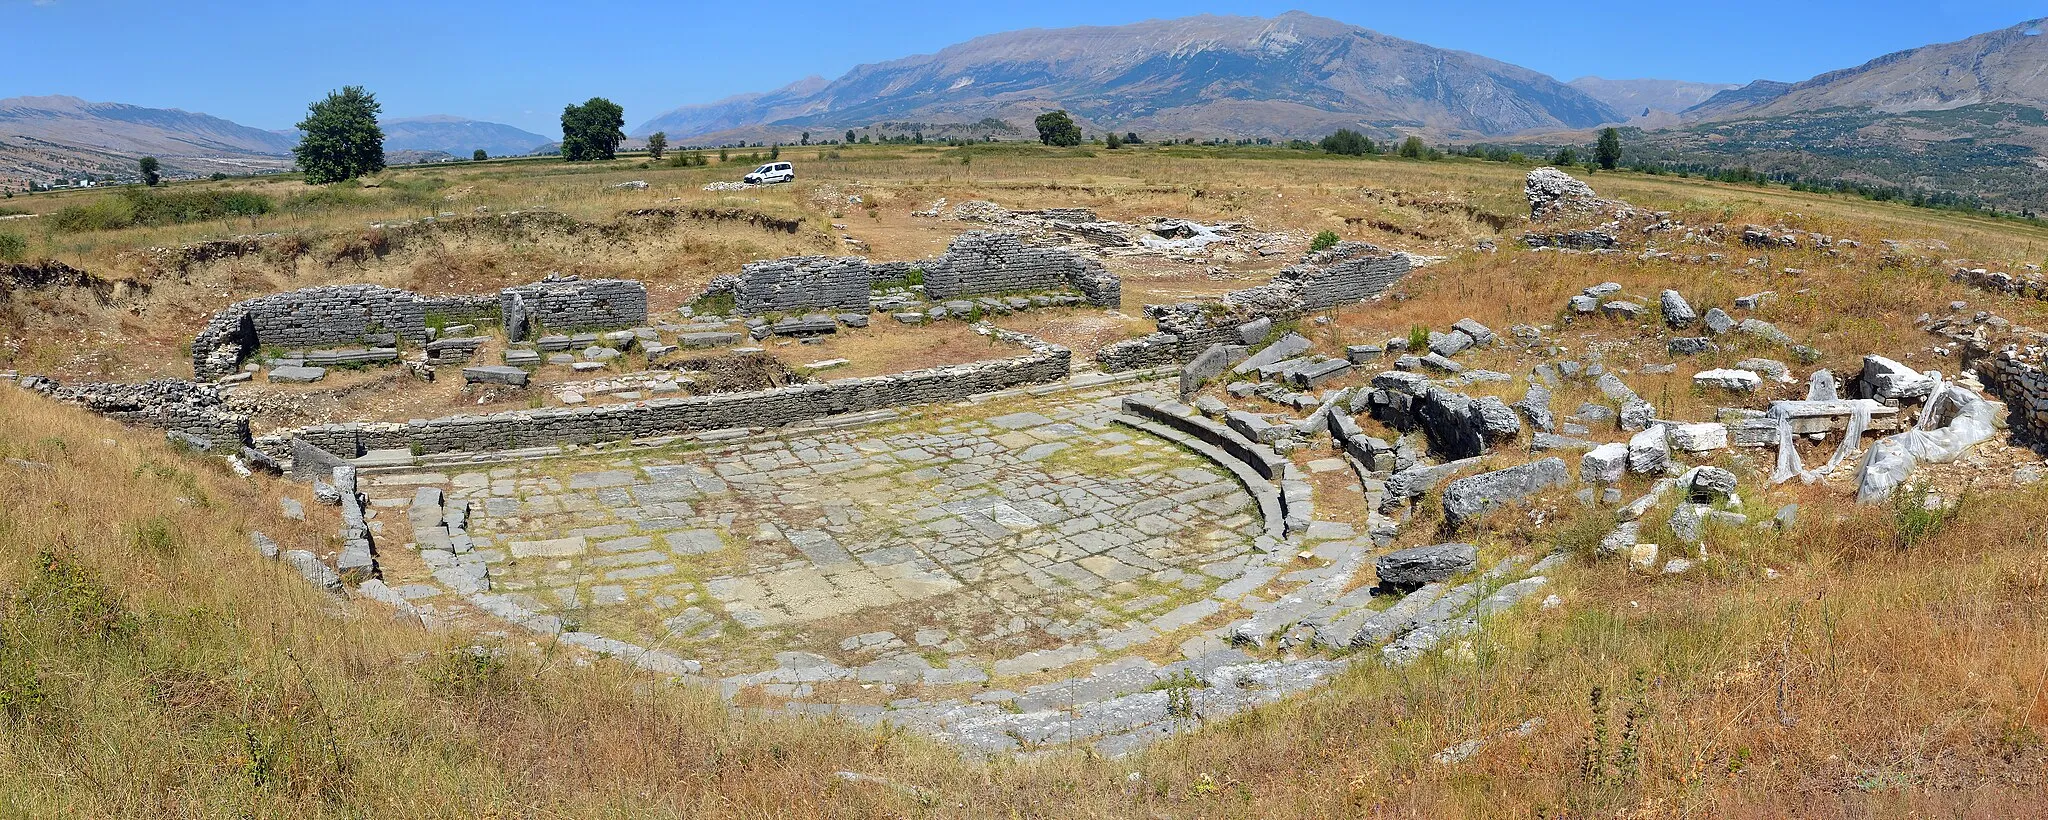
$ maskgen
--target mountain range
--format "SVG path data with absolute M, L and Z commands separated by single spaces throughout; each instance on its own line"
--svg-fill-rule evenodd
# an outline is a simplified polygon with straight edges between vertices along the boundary
M 2043 36 L 2042 19 L 1959 40 L 1891 53 L 1850 68 L 1828 72 L 1798 83 L 1763 80 L 1720 92 L 1677 114 L 1677 121 L 1627 136 L 1627 153 L 1640 160 L 1695 167 L 1748 167 L 1758 172 L 1900 190 L 1901 195 L 1954 194 L 1997 208 L 2032 213 L 2048 200 L 2048 36 Z
M 1066 108 L 1088 134 L 1132 130 L 1149 136 L 1314 139 L 1350 127 L 1384 140 L 1414 134 L 1439 142 L 1503 142 L 1531 147 L 1585 145 L 1601 126 L 1624 125 L 1629 160 L 1813 175 L 1907 188 L 1958 191 L 2013 207 L 2048 191 L 2048 42 L 2038 20 L 1961 40 L 1902 51 L 1798 82 L 1759 80 L 1740 86 L 1673 79 L 1584 77 L 1565 83 L 1532 70 L 1464 52 L 1441 49 L 1302 12 L 1269 18 L 1204 15 L 1123 25 L 1023 30 L 987 35 L 927 54 L 857 66 L 837 78 L 808 77 L 776 89 L 674 108 L 637 125 L 629 146 L 660 130 L 676 145 L 799 140 L 807 132 L 833 139 L 845 128 L 1027 140 L 1037 114 Z M 0 185 L 81 173 L 129 173 L 137 156 L 157 155 L 173 175 L 288 169 L 294 133 L 262 131 L 203 114 L 58 97 L 0 99 Z M 496 123 L 435 115 L 386 121 L 387 149 L 394 161 L 467 156 L 479 147 L 496 156 L 547 151 L 551 138 Z
M 74 177 L 134 174 L 138 157 L 158 156 L 167 175 L 202 176 L 217 172 L 235 174 L 291 169 L 291 150 L 298 140 L 296 131 L 266 131 L 201 113 L 86 100 L 65 96 L 0 98 L 0 187 Z M 429 116 L 382 121 L 388 161 L 399 163 L 468 156 L 479 147 L 494 156 L 529 154 L 550 144 L 550 138 L 506 125 L 447 116 Z
M 1319 138 L 1338 128 L 1357 128 L 1379 136 L 1423 131 L 1442 138 L 1479 137 L 1539 129 L 1578 128 L 1625 119 L 1608 104 L 1539 72 L 1463 52 L 1444 50 L 1305 13 L 1289 12 L 1274 18 L 1205 15 L 1116 26 L 1024 30 L 984 36 L 930 54 L 856 67 L 833 81 L 809 78 L 779 89 L 671 110 L 640 124 L 634 135 L 665 131 L 671 139 L 717 142 L 732 138 L 793 140 L 801 130 L 828 130 L 885 121 L 937 124 L 972 123 L 989 118 L 1026 123 L 1045 110 L 1065 108 L 1091 133 L 1108 129 L 1183 135 Z

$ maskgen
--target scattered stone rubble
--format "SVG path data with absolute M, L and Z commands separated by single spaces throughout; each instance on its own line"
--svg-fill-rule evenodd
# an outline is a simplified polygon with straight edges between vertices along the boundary
M 1341 304 L 1375 298 L 1413 269 L 1437 261 L 1403 252 L 1389 252 L 1367 243 L 1347 241 L 1322 252 L 1309 255 L 1302 263 L 1283 269 L 1266 284 L 1225 294 L 1217 307 L 1188 303 L 1145 306 L 1146 314 L 1154 320 L 1157 332 L 1105 346 L 1096 356 L 1104 371 L 1115 372 L 1189 361 L 1216 344 L 1250 344 L 1261 341 L 1274 320 L 1292 318 Z
M 955 205 L 943 218 L 994 225 L 1044 241 L 1066 242 L 1106 255 L 1153 254 L 1185 259 L 1237 259 L 1282 255 L 1306 240 L 1291 233 L 1254 233 L 1238 222 L 1208 225 L 1181 218 L 1153 217 L 1141 226 L 1100 219 L 1091 209 L 1061 208 L 1032 211 L 1013 211 L 987 201 L 976 200 Z M 945 207 L 943 201 L 914 215 L 938 218 Z

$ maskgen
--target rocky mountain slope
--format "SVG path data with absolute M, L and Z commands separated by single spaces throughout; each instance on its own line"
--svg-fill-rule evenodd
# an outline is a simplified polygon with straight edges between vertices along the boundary
M 83 175 L 114 176 L 133 175 L 139 157 L 158 156 L 168 176 L 202 176 L 217 172 L 236 174 L 291 169 L 291 150 L 299 138 L 294 130 L 265 131 L 201 113 L 86 100 L 63 96 L 0 98 L 0 188 L 23 187 L 28 181 L 46 182 Z M 390 163 L 398 164 L 456 157 L 466 159 L 479 147 L 494 156 L 524 155 L 549 147 L 552 139 L 504 124 L 438 115 L 382 121 Z
M 238 173 L 289 168 L 293 138 L 200 113 L 85 100 L 66 96 L 0 98 L 0 187 L 18 187 L 31 180 L 46 182 L 67 176 L 134 173 L 136 157 L 157 156 L 170 174 L 202 175 L 217 172 Z
M 968 123 L 991 117 L 1024 124 L 1047 109 L 1066 108 L 1092 133 L 1107 129 L 1218 136 L 1320 137 L 1339 127 L 1362 128 L 1381 137 L 1420 132 L 1443 138 L 1492 135 L 1535 129 L 1582 128 L 1623 118 L 1606 104 L 1541 73 L 1467 53 L 1443 50 L 1305 13 L 1291 12 L 1272 18 L 1204 15 L 1121 26 L 1022 30 L 977 38 L 930 54 L 857 67 L 829 84 L 810 79 L 772 92 L 677 109 L 640 124 L 634 135 L 666 130 L 671 139 L 742 133 L 783 138 L 802 130 L 831 130 L 880 122 Z
M 1778 116 L 1837 108 L 1858 108 L 1890 113 L 1955 109 L 1980 104 L 2015 103 L 2041 108 L 2048 107 L 2048 37 L 2043 37 L 2042 19 L 1952 42 L 1932 45 L 1888 54 L 1858 66 L 1823 74 L 1802 82 L 1790 84 L 1760 81 L 1735 91 L 1725 92 L 1684 113 L 1693 120 Z

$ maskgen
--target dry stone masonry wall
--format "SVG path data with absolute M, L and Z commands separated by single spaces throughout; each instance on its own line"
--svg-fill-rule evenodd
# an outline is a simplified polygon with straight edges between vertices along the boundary
M 1077 291 L 1090 304 L 1114 308 L 1120 302 L 1120 279 L 1094 260 L 1063 248 L 1030 244 L 1018 234 L 975 231 L 957 237 L 942 256 L 918 262 L 873 262 L 861 257 L 800 256 L 748 263 L 740 274 L 716 277 L 706 289 L 705 295 L 732 294 L 736 311 L 743 315 L 838 309 L 866 312 L 876 309 L 874 289 L 906 280 L 914 269 L 923 271 L 924 296 L 932 300 L 1038 291 Z M 883 310 L 896 309 L 885 301 Z
M 866 259 L 858 257 L 799 256 L 744 265 L 735 287 L 735 305 L 741 313 L 751 315 L 829 308 L 865 311 L 870 309 L 873 284 L 877 278 L 873 268 Z
M 429 318 L 473 318 L 501 310 L 508 332 L 538 323 L 551 327 L 604 328 L 643 324 L 647 316 L 646 291 L 640 283 L 626 280 L 576 280 L 570 277 L 506 290 L 497 295 L 429 297 L 401 289 L 359 284 L 305 288 L 239 302 L 213 315 L 191 344 L 195 378 L 207 382 L 231 375 L 260 347 L 310 347 L 370 343 L 384 347 L 399 340 L 420 345 L 429 341 Z
M 312 426 L 265 437 L 256 444 L 263 452 L 288 455 L 293 437 L 341 458 L 355 458 L 373 450 L 410 450 L 420 454 L 497 450 L 618 440 L 693 431 L 753 427 L 779 427 L 821 417 L 905 405 L 961 400 L 973 395 L 1064 378 L 1069 372 L 1071 353 L 1063 347 L 1047 346 L 1046 351 L 1028 356 L 745 393 L 659 399 L 626 404 L 457 416 L 403 423 L 367 423 Z
M 603 329 L 643 325 L 647 322 L 648 308 L 646 287 L 638 281 L 615 279 L 582 280 L 572 277 L 550 278 L 541 282 L 507 289 L 499 293 L 499 308 L 508 340 L 523 341 L 539 327 L 554 331 Z
M 22 383 L 61 401 L 76 404 L 119 421 L 162 429 L 177 438 L 202 450 L 239 447 L 249 440 L 249 417 L 224 409 L 222 391 L 214 385 L 168 379 L 135 384 L 89 383 L 61 386 L 49 380 L 32 377 Z
M 1079 290 L 1092 305 L 1113 307 L 1121 303 L 1120 279 L 1093 260 L 1062 248 L 1027 244 L 1022 236 L 1010 233 L 971 231 L 956 237 L 945 254 L 924 264 L 926 294 L 934 299 L 1013 292 L 1071 289 Z
M 1331 248 L 1309 255 L 1303 263 L 1283 268 L 1266 284 L 1228 294 L 1223 299 L 1225 305 L 1246 308 L 1266 316 L 1298 315 L 1377 296 L 1414 268 L 1413 258 L 1403 253 L 1390 253 L 1379 247 L 1364 242 L 1343 242 Z
M 408 291 L 372 285 L 345 285 L 307 288 L 246 300 L 215 314 L 192 342 L 195 377 L 205 381 L 232 374 L 244 359 L 261 346 L 310 346 L 357 343 L 373 334 L 390 333 L 412 342 L 426 342 L 425 305 L 418 295 Z
M 1158 332 L 1105 346 L 1097 354 L 1097 361 L 1105 371 L 1114 372 L 1189 361 L 1214 345 L 1250 345 L 1260 342 L 1274 321 L 1378 296 L 1428 259 L 1401 252 L 1390 252 L 1365 242 L 1347 242 L 1308 256 L 1302 263 L 1282 269 L 1267 283 L 1225 294 L 1219 311 L 1194 303 L 1146 306 L 1147 314 L 1153 318 Z

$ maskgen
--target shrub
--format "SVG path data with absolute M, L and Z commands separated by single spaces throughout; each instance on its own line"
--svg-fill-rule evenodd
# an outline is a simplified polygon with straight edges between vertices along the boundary
M 1311 252 L 1319 252 L 1333 247 L 1339 243 L 1340 238 L 1334 231 L 1326 229 L 1318 233 L 1313 239 L 1310 245 Z
M 51 225 L 60 232 L 78 232 L 119 229 L 140 226 L 161 226 L 265 214 L 276 210 L 276 203 L 267 196 L 251 192 L 212 190 L 176 190 L 152 191 L 139 187 L 122 189 L 119 194 L 64 208 L 51 216 Z
M 25 238 L 17 234 L 9 233 L 0 233 L 0 261 L 21 261 L 27 256 L 27 242 Z
M 1320 141 L 1323 151 L 1333 154 L 1357 156 L 1375 153 L 1375 147 L 1371 141 L 1361 133 L 1347 129 L 1341 129 Z

